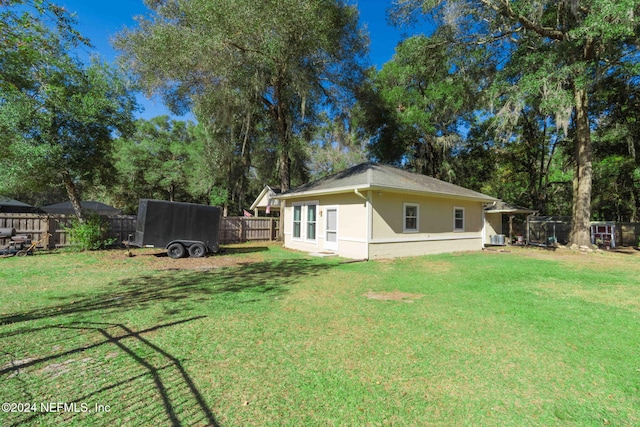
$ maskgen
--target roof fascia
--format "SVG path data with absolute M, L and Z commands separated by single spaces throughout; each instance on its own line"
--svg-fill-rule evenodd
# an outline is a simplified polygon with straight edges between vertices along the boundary
M 458 200 L 475 201 L 489 202 L 499 200 L 489 196 L 479 197 L 456 195 L 447 193 L 426 191 L 414 190 L 400 188 L 388 186 L 374 185 L 358 185 L 356 186 L 339 187 L 330 189 L 306 191 L 277 196 L 276 198 L 287 200 L 288 199 L 335 194 L 350 193 L 355 190 L 364 191 L 387 191 L 402 194 L 406 194 L 437 197 L 442 198 Z

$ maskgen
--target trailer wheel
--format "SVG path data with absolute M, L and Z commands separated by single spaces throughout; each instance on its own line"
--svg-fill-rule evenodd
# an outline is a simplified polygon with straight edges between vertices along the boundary
M 188 249 L 189 255 L 192 257 L 197 258 L 204 257 L 206 254 L 206 248 L 204 244 L 200 243 L 196 243 L 191 245 Z
M 167 253 L 170 258 L 177 259 L 184 257 L 186 253 L 186 249 L 185 248 L 182 244 L 178 243 L 172 243 L 167 249 Z

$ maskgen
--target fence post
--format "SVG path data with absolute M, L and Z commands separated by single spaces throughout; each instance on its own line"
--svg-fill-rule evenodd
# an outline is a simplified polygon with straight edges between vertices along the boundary
M 285 241 L 284 230 L 284 223 L 283 221 L 285 217 L 286 205 L 286 200 L 282 200 L 281 202 L 280 213 L 279 221 L 278 234 L 278 240 L 281 241 Z
M 56 225 L 56 221 L 51 216 L 47 215 L 45 221 L 45 227 L 46 245 L 45 245 L 47 249 L 55 249 L 55 241 Z
M 241 242 L 246 242 L 247 240 L 246 236 L 247 234 L 246 227 L 247 229 L 247 219 L 243 217 L 241 220 Z
M 273 241 L 275 240 L 275 220 L 274 218 L 270 218 L 270 240 Z

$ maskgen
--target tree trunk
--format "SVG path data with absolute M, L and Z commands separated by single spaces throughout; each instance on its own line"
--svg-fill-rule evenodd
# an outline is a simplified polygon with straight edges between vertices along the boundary
M 82 211 L 81 200 L 78 194 L 77 190 L 69 173 L 65 168 L 61 173 L 61 174 L 66 191 L 77 218 L 80 223 L 84 223 L 84 216 Z
M 291 181 L 291 165 L 289 132 L 287 123 L 288 115 L 287 107 L 283 98 L 283 88 L 282 79 L 278 79 L 274 85 L 274 98 L 276 103 L 272 108 L 276 119 L 280 150 L 279 159 L 279 172 L 281 184 L 281 189 L 284 193 L 290 189 Z
M 574 174 L 573 187 L 573 203 L 572 226 L 571 233 L 569 238 L 571 244 L 584 245 L 590 245 L 590 225 L 591 203 L 592 177 L 592 151 L 588 113 L 588 98 L 586 89 L 578 87 L 574 82 L 574 93 L 576 105 L 576 109 L 575 162 L 576 162 Z
M 290 189 L 291 178 L 290 174 L 291 162 L 288 150 L 283 147 L 280 154 L 279 165 L 280 175 L 281 189 L 284 193 Z

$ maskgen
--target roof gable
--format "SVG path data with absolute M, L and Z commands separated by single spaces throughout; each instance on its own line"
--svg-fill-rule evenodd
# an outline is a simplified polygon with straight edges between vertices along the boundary
M 483 201 L 495 201 L 496 198 L 477 192 L 428 176 L 410 172 L 394 166 L 371 163 L 362 163 L 351 168 L 301 186 L 280 195 L 283 199 L 309 195 L 332 194 L 367 189 L 414 193 Z
M 275 199 L 282 191 L 278 188 L 273 188 L 267 185 L 266 185 L 258 196 L 253 203 L 249 209 L 254 210 L 259 207 L 275 206 L 279 206 L 280 201 Z

